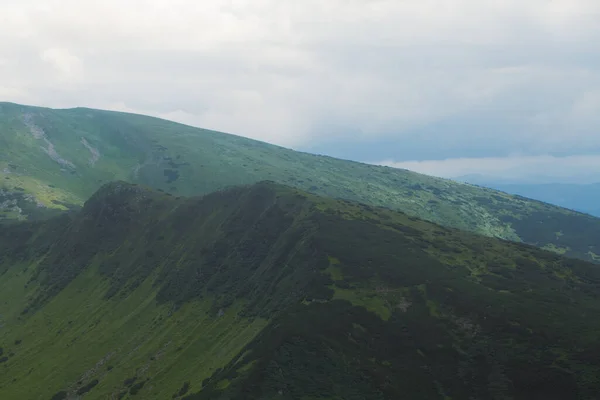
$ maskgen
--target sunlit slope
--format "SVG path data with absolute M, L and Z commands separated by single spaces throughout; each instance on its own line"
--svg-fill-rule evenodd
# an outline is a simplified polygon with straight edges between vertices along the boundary
M 234 356 L 264 327 L 265 322 L 259 319 L 252 321 L 237 316 L 235 306 L 218 318 L 209 314 L 211 303 L 207 301 L 194 301 L 175 311 L 169 305 L 156 305 L 153 291 L 149 281 L 122 297 L 108 301 L 104 297 L 107 285 L 93 268 L 81 275 L 36 313 L 30 316 L 20 315 L 23 309 L 15 308 L 31 291 L 23 290 L 28 275 L 20 267 L 3 275 L 0 285 L 0 310 L 3 319 L 0 340 L 6 359 L 3 363 L 0 378 L 0 399 L 33 399 L 68 398 L 92 390 L 83 398 L 98 399 L 116 398 L 135 392 L 136 384 L 142 394 L 138 398 L 159 399 L 169 398 L 187 381 L 202 382 Z
M 402 211 L 443 225 L 515 241 L 522 241 L 572 256 L 599 262 L 600 219 L 503 193 L 396 169 L 369 165 L 299 152 L 236 136 L 196 128 L 145 116 L 86 109 L 55 110 L 0 103 L 0 186 L 0 218 L 21 219 L 43 217 L 49 209 L 76 208 L 102 184 L 117 179 L 144 184 L 178 195 L 195 195 L 204 194 L 233 185 L 249 184 L 264 180 L 270 180 L 320 195 L 351 200 Z
M 316 196 L 294 189 L 267 182 L 210 194 L 202 198 L 179 198 L 121 182 L 105 185 L 88 200 L 81 211 L 44 221 L 15 223 L 0 229 L 0 398 L 63 399 L 83 395 L 83 399 L 355 399 L 470 399 L 595 399 L 600 389 L 600 334 L 600 271 L 595 265 L 566 258 L 528 246 L 444 228 L 401 213 Z

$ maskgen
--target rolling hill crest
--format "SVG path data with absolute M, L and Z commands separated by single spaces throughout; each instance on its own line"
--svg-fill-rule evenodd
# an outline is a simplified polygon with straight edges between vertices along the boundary
M 179 196 L 203 195 L 230 187 L 268 180 L 318 195 L 348 200 L 399 211 L 446 226 L 513 241 L 528 243 L 554 252 L 595 262 L 599 262 L 600 219 L 587 215 L 501 192 L 422 175 L 408 171 L 353 162 L 299 152 L 237 136 L 195 128 L 151 117 L 82 108 L 58 110 L 0 102 L 0 218 L 6 221 L 43 219 L 61 210 L 76 210 L 105 183 L 118 180 L 146 185 Z

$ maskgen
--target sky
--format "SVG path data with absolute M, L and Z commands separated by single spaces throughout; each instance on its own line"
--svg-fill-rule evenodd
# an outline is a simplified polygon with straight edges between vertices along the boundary
M 206 1 L 189 0 L 0 0 L 0 100 L 59 108 L 82 106 L 148 114 L 210 129 L 233 133 L 301 150 L 377 164 L 388 165 L 451 178 L 474 174 L 516 181 L 600 182 L 600 117 L 600 0 L 219 0 Z

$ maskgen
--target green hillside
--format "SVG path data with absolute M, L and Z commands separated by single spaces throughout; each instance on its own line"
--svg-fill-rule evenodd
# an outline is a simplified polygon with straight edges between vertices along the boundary
M 136 115 L 86 109 L 55 110 L 0 103 L 0 219 L 33 219 L 43 217 L 52 209 L 75 209 L 105 182 L 120 180 L 143 184 L 178 195 L 201 195 L 230 186 L 270 180 L 320 195 L 351 200 L 402 211 L 414 216 L 448 226 L 514 241 L 521 241 L 561 253 L 595 262 L 599 261 L 600 219 L 495 191 L 391 168 L 368 165 L 298 152 L 232 135 L 199 129 L 159 119 Z
M 0 229 L 0 393 L 2 399 L 305 399 L 571 399 L 595 399 L 600 391 L 600 296 L 600 271 L 597 266 L 524 245 L 445 228 L 396 212 L 318 196 L 269 182 L 229 189 L 197 198 L 178 197 L 118 181 L 101 187 L 78 212 L 66 213 L 46 221 L 13 222 Z

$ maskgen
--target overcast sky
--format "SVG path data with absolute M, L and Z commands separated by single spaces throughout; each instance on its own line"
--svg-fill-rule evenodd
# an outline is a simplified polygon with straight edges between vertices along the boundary
M 560 180 L 600 180 L 600 131 L 600 0 L 589 0 L 187 0 L 0 0 L 0 100 L 54 107 L 85 106 L 150 114 L 198 126 L 243 135 L 290 147 L 362 161 L 398 166 L 447 177 L 478 173 L 514 178 L 550 176 Z

